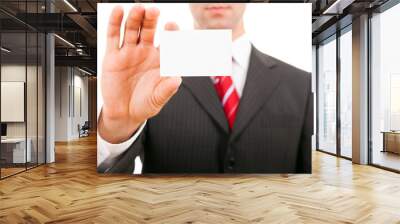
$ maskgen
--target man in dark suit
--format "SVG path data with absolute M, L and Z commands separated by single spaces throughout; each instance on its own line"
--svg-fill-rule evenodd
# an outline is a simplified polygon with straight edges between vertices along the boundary
M 99 118 L 98 171 L 114 173 L 140 173 L 134 168 L 142 159 L 142 173 L 311 173 L 311 138 L 313 130 L 313 100 L 311 90 L 311 75 L 299 69 L 264 54 L 254 48 L 246 38 L 242 19 L 246 4 L 190 4 L 196 29 L 213 29 L 217 28 L 232 29 L 233 49 L 233 75 L 222 77 L 212 73 L 211 77 L 159 77 L 159 50 L 152 45 L 159 11 L 155 8 L 145 9 L 140 6 L 133 7 L 128 15 L 123 44 L 119 47 L 120 29 L 123 13 L 121 8 L 115 8 L 110 18 L 107 39 L 107 49 L 103 64 L 101 85 L 104 104 Z M 167 23 L 166 30 L 177 30 L 176 23 Z

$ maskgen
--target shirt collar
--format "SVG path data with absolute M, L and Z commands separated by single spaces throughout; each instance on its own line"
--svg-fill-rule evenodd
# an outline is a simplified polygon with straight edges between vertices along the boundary
M 251 44 L 246 34 L 243 34 L 234 41 L 233 40 L 232 47 L 232 52 L 233 58 L 243 69 L 247 69 L 249 62 L 251 50 Z

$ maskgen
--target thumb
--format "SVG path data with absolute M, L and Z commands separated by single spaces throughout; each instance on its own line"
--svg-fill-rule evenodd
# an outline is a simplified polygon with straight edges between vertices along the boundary
M 179 26 L 174 22 L 167 22 L 165 25 L 164 29 L 168 31 L 174 31 L 179 30 Z
M 167 22 L 164 27 L 165 30 L 168 31 L 175 31 L 179 30 L 179 26 L 174 22 Z M 158 46 L 157 48 L 158 52 L 160 50 L 160 46 Z
M 177 92 L 182 81 L 182 77 L 168 77 L 166 78 L 162 78 L 160 82 L 157 85 L 154 90 L 152 100 L 153 106 L 159 110 L 164 106 L 173 95 Z
M 161 80 L 155 88 L 153 98 L 153 102 L 156 106 L 161 108 L 176 92 L 178 89 L 182 81 L 181 77 L 165 77 L 167 78 L 162 78 Z M 170 31 L 180 30 L 179 29 L 178 25 L 174 22 L 167 22 L 165 25 L 165 30 Z M 158 45 L 158 51 L 159 49 L 160 45 L 159 47 Z

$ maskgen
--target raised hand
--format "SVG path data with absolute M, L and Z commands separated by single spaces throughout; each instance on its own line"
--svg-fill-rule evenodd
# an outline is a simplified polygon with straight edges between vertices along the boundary
M 159 12 L 157 8 L 150 8 L 146 9 L 141 6 L 135 6 L 130 10 L 125 27 L 125 34 L 120 47 L 120 30 L 123 17 L 123 9 L 119 7 L 114 8 L 109 21 L 107 36 L 107 47 L 102 66 L 101 89 L 104 102 L 99 120 L 98 130 L 103 139 L 111 143 L 119 143 L 129 139 L 132 135 L 145 120 L 156 115 L 168 101 L 177 91 L 181 83 L 181 77 L 160 77 L 160 59 L 159 50 L 155 47 L 153 43 Z M 165 28 L 168 30 L 174 30 L 178 29 L 177 25 L 173 23 L 168 23 Z

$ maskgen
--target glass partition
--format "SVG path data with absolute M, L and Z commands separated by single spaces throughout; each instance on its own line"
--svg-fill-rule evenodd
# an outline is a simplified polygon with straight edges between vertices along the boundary
M 27 150 L 30 151 L 30 159 L 27 164 L 28 168 L 32 167 L 37 165 L 37 159 L 38 155 L 37 151 L 38 147 L 37 135 L 38 129 L 38 118 L 37 108 L 38 102 L 37 103 L 38 94 L 37 82 L 38 76 L 38 69 L 37 65 L 38 59 L 38 52 L 37 46 L 38 36 L 36 32 L 28 32 L 27 35 L 27 79 L 26 83 L 27 87 L 26 109 L 27 113 Z
M 45 1 L 0 1 L 0 7 L 5 7 L 10 10 L 14 10 L 14 13 L 5 13 L 0 10 L 0 67 L 1 95 L 0 102 L 1 120 L 0 169 L 0 178 L 4 178 L 36 166 L 45 163 L 45 63 L 46 56 L 45 49 L 46 40 L 45 34 L 17 19 L 13 15 L 23 16 L 25 12 L 32 13 L 42 13 Z
M 318 102 L 318 149 L 327 152 L 336 154 L 336 36 L 333 36 L 324 43 L 320 44 L 318 50 Z
M 26 105 L 26 87 L 27 68 L 26 64 L 27 58 L 26 37 L 26 33 L 24 32 L 17 32 L 1 33 L 1 40 L 2 53 L 1 60 L 1 104 L 0 108 L 1 112 L 2 137 L 1 142 L 1 155 L 2 167 L 1 173 L 3 178 L 4 177 L 26 170 L 26 162 L 30 162 L 31 154 L 27 140 Z

